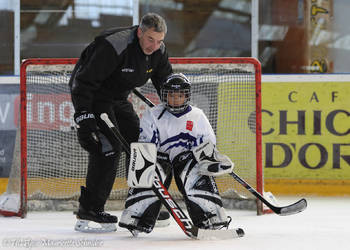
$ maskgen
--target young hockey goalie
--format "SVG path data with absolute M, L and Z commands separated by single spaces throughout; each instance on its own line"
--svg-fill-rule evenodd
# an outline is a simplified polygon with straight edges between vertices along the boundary
M 160 91 L 162 104 L 156 106 L 145 112 L 141 121 L 139 142 L 155 143 L 158 152 L 157 157 L 158 167 L 154 170 L 168 189 L 173 175 L 177 185 L 184 198 L 188 213 L 194 225 L 203 229 L 220 229 L 224 227 L 228 228 L 231 219 L 225 213 L 214 177 L 223 174 L 231 172 L 233 168 L 233 164 L 228 157 L 219 153 L 215 148 L 216 138 L 213 130 L 207 118 L 202 110 L 189 104 L 191 93 L 191 82 L 182 74 L 170 74 L 162 86 Z M 134 234 L 140 232 L 151 233 L 159 213 L 161 204 L 151 188 L 130 188 L 119 226 L 128 229 Z

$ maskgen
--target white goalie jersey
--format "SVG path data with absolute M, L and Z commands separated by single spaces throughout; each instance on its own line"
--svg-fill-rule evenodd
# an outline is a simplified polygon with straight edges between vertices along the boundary
M 213 130 L 207 118 L 202 110 L 193 106 L 189 106 L 186 112 L 179 115 L 173 114 L 166 111 L 164 112 L 165 107 L 162 105 L 158 105 L 148 110 L 143 114 L 140 125 L 140 133 L 139 142 L 151 142 L 156 144 L 158 152 L 168 153 L 170 161 L 171 161 L 180 153 L 191 150 L 205 141 L 210 141 L 214 144 L 216 144 L 216 138 Z

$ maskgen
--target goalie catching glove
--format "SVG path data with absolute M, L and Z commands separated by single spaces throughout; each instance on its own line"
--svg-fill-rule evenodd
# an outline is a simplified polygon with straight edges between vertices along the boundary
M 192 150 L 193 155 L 198 163 L 199 173 L 203 175 L 210 176 L 218 176 L 232 172 L 234 164 L 226 155 L 224 155 L 217 151 L 214 144 L 210 141 L 206 141 Z

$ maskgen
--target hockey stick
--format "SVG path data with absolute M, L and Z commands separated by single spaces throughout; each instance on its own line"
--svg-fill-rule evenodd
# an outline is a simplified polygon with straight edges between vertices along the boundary
M 295 214 L 301 212 L 306 209 L 307 205 L 307 201 L 304 198 L 290 205 L 285 206 L 281 207 L 275 206 L 264 198 L 263 196 L 252 187 L 244 180 L 234 172 L 231 172 L 230 175 L 238 182 L 243 186 L 257 198 L 261 201 L 275 213 L 282 216 Z M 138 91 L 139 90 L 134 89 L 133 92 L 136 95 L 150 107 L 154 107 L 155 105 L 147 98 Z
M 133 93 L 137 96 L 143 101 L 150 107 L 154 107 L 155 106 L 150 100 L 140 93 L 137 89 L 133 89 Z
M 244 231 L 240 228 L 228 230 L 207 230 L 201 229 L 193 225 L 191 220 L 187 216 L 171 196 L 166 188 L 157 175 L 156 176 L 152 188 L 153 191 L 170 213 L 177 223 L 187 236 L 197 239 L 208 239 L 212 238 L 217 239 L 230 239 L 244 236 Z M 104 113 L 100 115 L 101 119 L 105 122 L 111 131 L 116 140 L 120 142 L 125 152 L 129 155 L 131 154 L 129 144 L 110 120 L 107 115 L 108 114 Z
M 254 195 L 254 196 L 260 200 L 267 206 L 275 213 L 282 216 L 295 214 L 301 212 L 306 209 L 307 205 L 307 201 L 304 198 L 290 205 L 285 206 L 281 207 L 275 206 L 268 201 L 258 192 L 245 181 L 243 179 L 233 172 L 229 174 L 238 182 Z

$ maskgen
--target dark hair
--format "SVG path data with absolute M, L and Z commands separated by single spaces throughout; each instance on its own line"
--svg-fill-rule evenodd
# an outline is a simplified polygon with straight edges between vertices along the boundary
M 165 35 L 167 32 L 167 26 L 165 20 L 159 15 L 155 13 L 148 13 L 142 17 L 139 27 L 140 27 L 142 31 L 145 31 L 153 28 L 155 32 L 163 32 Z

